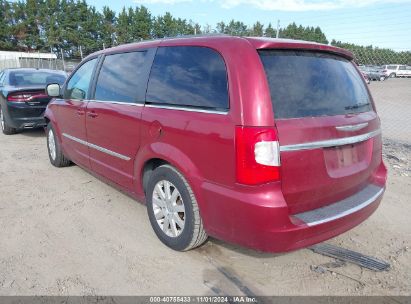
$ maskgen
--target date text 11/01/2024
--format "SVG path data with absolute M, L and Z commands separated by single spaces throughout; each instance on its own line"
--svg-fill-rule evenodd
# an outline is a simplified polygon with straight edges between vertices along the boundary
M 149 302 L 152 303 L 259 303 L 255 297 L 239 296 L 197 296 L 193 297 L 187 296 L 160 296 L 158 297 L 150 297 Z

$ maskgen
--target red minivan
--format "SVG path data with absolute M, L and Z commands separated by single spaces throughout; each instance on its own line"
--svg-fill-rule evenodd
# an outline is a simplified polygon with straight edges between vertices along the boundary
M 362 222 L 376 210 L 382 198 L 386 181 L 386 169 L 383 163 L 380 121 L 368 89 L 349 52 L 340 48 L 309 42 L 278 39 L 200 36 L 144 42 L 119 46 L 92 54 L 81 63 L 61 88 L 56 84 L 49 85 L 46 92 L 55 99 L 49 105 L 46 112 L 48 152 L 51 163 L 58 168 L 73 162 L 147 204 L 148 215 L 153 229 L 162 242 L 173 249 L 183 251 L 198 247 L 210 236 L 254 249 L 273 252 L 293 250 L 326 240 L 350 229 Z

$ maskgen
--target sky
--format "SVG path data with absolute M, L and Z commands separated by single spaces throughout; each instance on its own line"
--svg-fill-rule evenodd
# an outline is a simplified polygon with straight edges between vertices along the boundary
M 219 21 L 228 22 L 232 19 L 238 20 L 250 25 L 258 21 L 266 25 L 271 22 L 274 28 L 279 20 L 281 26 L 286 26 L 290 23 L 295 22 L 304 26 L 320 26 L 329 41 L 333 39 L 363 45 L 371 45 L 383 48 L 390 48 L 397 51 L 411 50 L 411 0 L 278 0 L 141 0 L 88 0 L 87 2 L 99 9 L 106 5 L 118 13 L 123 7 L 142 5 L 147 7 L 155 17 L 169 11 L 173 16 L 197 22 L 201 25 L 210 25 L 213 29 Z

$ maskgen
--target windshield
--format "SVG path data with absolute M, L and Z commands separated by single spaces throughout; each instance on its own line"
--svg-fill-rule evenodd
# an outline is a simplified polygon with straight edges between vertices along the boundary
M 361 76 L 350 61 L 339 56 L 326 53 L 307 51 L 277 50 L 263 50 L 259 52 L 267 77 L 270 89 L 274 112 L 276 118 L 292 118 L 326 116 L 364 112 L 372 110 L 368 92 Z
M 11 71 L 9 75 L 9 84 L 12 86 L 45 86 L 51 83 L 57 83 L 61 85 L 65 82 L 66 76 L 61 73 L 55 72 L 56 73 L 51 72 L 39 71 Z

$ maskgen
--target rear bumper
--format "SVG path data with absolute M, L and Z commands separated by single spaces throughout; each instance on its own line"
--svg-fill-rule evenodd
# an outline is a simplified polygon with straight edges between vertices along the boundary
M 206 230 L 210 235 L 226 241 L 266 252 L 285 252 L 309 246 L 326 240 L 336 236 L 358 225 L 370 216 L 378 207 L 383 197 L 385 180 L 385 168 L 382 164 L 383 183 L 379 180 L 374 184 L 369 184 L 370 189 L 361 191 L 348 198 L 325 207 L 294 215 L 289 214 L 289 209 L 281 193 L 280 183 L 257 187 L 251 192 L 245 189 L 224 189 L 220 186 L 208 183 L 202 183 L 202 196 L 201 201 L 207 202 L 205 206 L 199 204 Z
M 44 118 L 44 113 L 47 106 L 32 106 L 24 104 L 20 104 L 12 105 L 8 104 L 4 112 L 5 118 L 8 125 L 13 128 L 20 129 L 27 129 L 41 127 L 45 126 L 46 122 Z
M 293 215 L 293 218 L 298 221 L 299 220 L 309 226 L 314 226 L 332 221 L 347 216 L 367 207 L 369 205 L 373 203 L 383 195 L 385 188 L 377 186 L 373 184 L 369 184 L 364 188 L 353 195 L 334 203 L 324 207 Z

